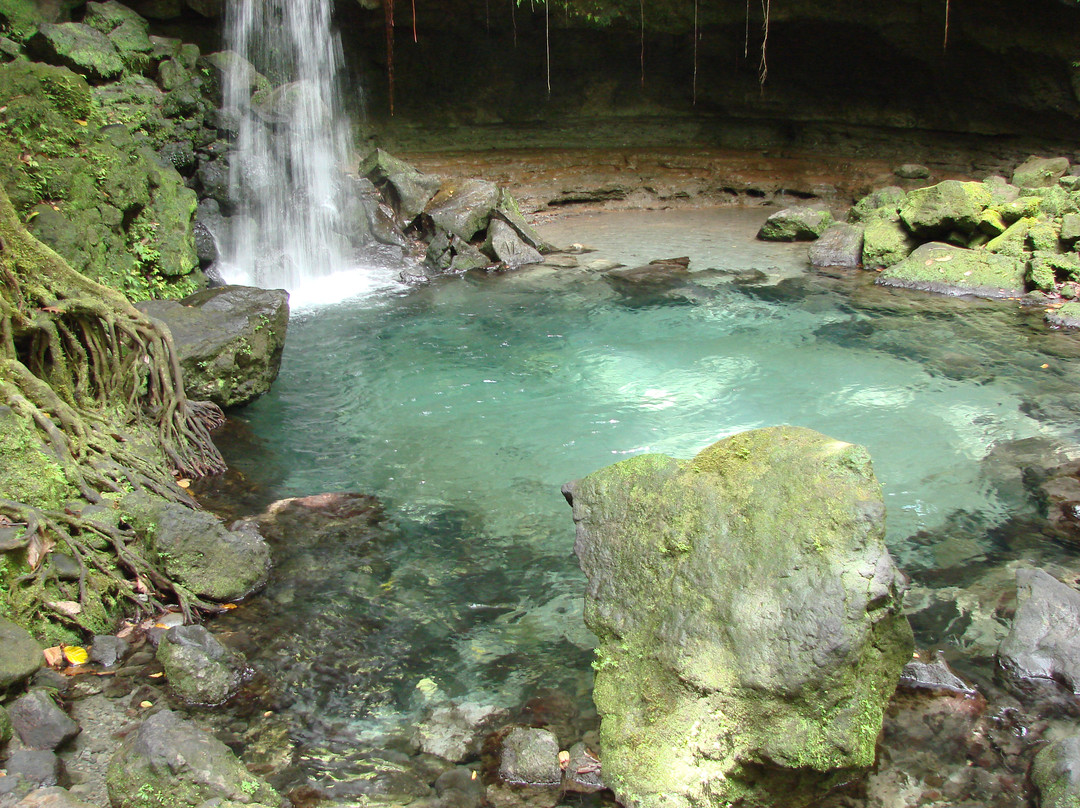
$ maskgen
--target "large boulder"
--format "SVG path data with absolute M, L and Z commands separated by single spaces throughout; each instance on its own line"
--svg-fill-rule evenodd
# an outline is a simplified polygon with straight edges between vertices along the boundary
M 112 808 L 192 808 L 212 799 L 231 800 L 246 804 L 254 802 L 277 806 L 281 801 L 273 788 L 247 770 L 224 744 L 192 723 L 167 710 L 162 710 L 149 718 L 128 735 L 109 763 L 106 782 Z
M 408 163 L 395 157 L 380 149 L 376 149 L 361 162 L 358 171 L 360 176 L 366 178 L 382 191 L 396 212 L 400 223 L 405 224 L 411 223 L 426 207 L 441 187 L 441 178 L 424 174 Z
M 820 237 L 833 222 L 832 214 L 825 208 L 814 206 L 805 206 L 784 209 L 770 215 L 758 232 L 757 238 L 772 241 L 797 241 L 812 240 Z
M 497 722 L 505 720 L 508 712 L 491 705 L 483 705 L 471 702 L 453 703 L 439 706 L 416 728 L 415 741 L 422 752 L 456 763 L 464 762 L 478 755 L 485 737 Z
M 1066 174 L 1070 167 L 1070 162 L 1066 157 L 1045 158 L 1031 156 L 1015 169 L 1012 176 L 1012 184 L 1020 188 L 1045 188 L 1055 185 L 1060 178 Z
M 212 514 L 162 500 L 152 499 L 137 492 L 126 496 L 120 505 L 126 520 L 141 532 L 150 535 L 153 550 L 160 559 L 167 575 L 198 595 L 217 601 L 233 601 L 243 598 L 264 584 L 271 564 L 269 546 L 252 523 L 241 523 L 230 531 Z
M 167 631 L 159 644 L 156 657 L 162 665 L 170 686 L 174 692 L 190 704 L 209 705 L 221 704 L 235 694 L 242 682 L 243 662 L 238 656 L 225 648 L 204 626 L 198 625 L 175 626 Z
M 1019 569 L 1016 574 L 1018 606 L 1008 635 L 999 646 L 998 657 L 1001 665 L 1015 676 L 1025 679 L 1050 679 L 1058 681 L 1076 693 L 1080 693 L 1080 592 L 1067 585 L 1040 569 Z
M 479 179 L 466 179 L 459 182 L 454 181 L 443 184 L 427 205 L 426 211 L 437 228 L 466 242 L 470 240 L 478 233 L 486 229 L 492 214 L 499 201 L 499 190 L 494 183 Z
M 973 232 L 978 225 L 983 211 L 992 203 L 992 194 L 982 183 L 949 180 L 936 185 L 911 191 L 899 209 L 899 215 L 904 224 L 917 236 L 924 239 L 944 236 L 955 230 L 967 233 Z
M 862 263 L 865 269 L 875 270 L 894 265 L 905 259 L 916 246 L 910 234 L 898 220 L 893 221 L 881 219 L 872 221 L 865 226 L 863 233 L 863 242 Z
M 269 290 L 239 286 L 227 286 L 202 291 L 178 301 L 146 301 L 138 305 L 141 310 L 167 324 L 171 332 L 184 373 L 186 393 L 192 399 L 213 401 L 223 407 L 240 406 L 250 402 L 267 391 L 279 372 L 289 317 L 288 293 L 283 290 Z
M 4 649 L 0 657 L 0 695 L 7 689 L 30 678 L 44 664 L 43 649 L 24 628 L 6 619 L 0 617 L 0 648 Z
M 500 753 L 499 778 L 505 782 L 527 785 L 551 786 L 560 784 L 562 779 L 559 757 L 560 748 L 558 738 L 548 730 L 528 727 L 513 727 L 503 738 Z
M 94 84 L 118 79 L 123 72 L 125 65 L 118 50 L 106 35 L 86 24 L 70 22 L 58 24 L 46 23 L 41 25 L 29 43 L 30 52 L 42 61 L 66 67 L 83 76 Z
M 54 750 L 74 737 L 79 733 L 80 728 L 58 705 L 49 692 L 41 688 L 34 688 L 10 704 L 8 710 L 12 725 L 21 740 L 30 750 Z
M 631 458 L 564 487 L 578 529 L 575 549 L 587 578 L 585 620 L 598 639 L 594 697 L 601 719 L 601 753 L 605 780 L 623 804 L 647 808 L 718 804 L 803 806 L 871 766 L 885 708 L 913 648 L 911 629 L 900 609 L 905 583 L 884 546 L 884 502 L 866 450 L 803 428 L 777 427 L 743 433 L 714 444 L 687 462 L 655 454 Z
M 937 242 L 930 242 L 917 247 L 908 258 L 883 270 L 876 280 L 880 285 L 958 296 L 972 296 L 992 298 L 1020 297 L 1024 294 L 1026 265 L 1022 259 L 978 249 L 972 250 Z

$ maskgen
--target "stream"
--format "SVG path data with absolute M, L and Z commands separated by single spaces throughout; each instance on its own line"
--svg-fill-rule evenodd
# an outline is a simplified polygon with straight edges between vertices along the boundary
M 953 666 L 995 703 L 1015 703 L 998 678 L 992 654 L 1007 630 L 1014 569 L 1023 560 L 1063 577 L 1080 569 L 1072 549 L 1039 533 L 1038 508 L 1009 453 L 1016 447 L 1076 450 L 1080 428 L 1080 336 L 1047 330 L 1038 311 L 1012 303 L 958 300 L 875 288 L 870 274 L 817 273 L 806 267 L 806 244 L 759 243 L 753 236 L 769 210 L 730 209 L 569 214 L 540 228 L 552 243 L 589 245 L 574 267 L 539 267 L 501 275 L 472 274 L 407 289 L 385 277 L 360 298 L 294 311 L 281 374 L 270 393 L 238 413 L 222 447 L 242 486 L 231 510 L 252 513 L 279 498 L 352 490 L 378 496 L 388 516 L 371 542 L 275 545 L 276 571 L 266 591 L 218 621 L 215 630 L 239 638 L 263 688 L 253 701 L 283 725 L 297 751 L 284 786 L 310 781 L 343 800 L 370 774 L 372 750 L 408 749 L 408 735 L 427 710 L 449 699 L 559 712 L 563 749 L 597 727 L 590 700 L 592 638 L 581 620 L 584 579 L 572 554 L 574 529 L 560 484 L 632 455 L 656 451 L 683 458 L 734 432 L 786 422 L 869 447 L 886 498 L 889 548 L 913 582 L 907 603 L 920 649 L 943 649 Z M 971 775 L 970 753 L 944 745 L 921 763 L 903 721 L 928 722 L 920 708 L 892 713 L 878 777 L 855 804 L 909 805 L 897 766 L 919 794 L 959 777 L 977 804 L 1017 804 L 992 761 Z M 686 281 L 641 289 L 617 288 L 586 264 L 600 258 L 633 266 L 680 254 L 692 259 Z

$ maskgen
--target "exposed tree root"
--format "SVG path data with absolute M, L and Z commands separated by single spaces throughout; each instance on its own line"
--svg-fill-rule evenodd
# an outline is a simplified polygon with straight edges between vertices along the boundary
M 4 191 L 0 191 L 0 402 L 34 424 L 65 477 L 87 503 L 102 504 L 108 495 L 143 490 L 165 499 L 195 507 L 195 503 L 174 478 L 220 473 L 226 467 L 209 434 L 225 418 L 213 403 L 188 401 L 184 393 L 181 369 L 168 330 L 133 307 L 124 296 L 81 275 L 24 229 Z M 171 580 L 150 557 L 130 529 L 35 503 L 0 500 L 0 515 L 9 527 L 23 527 L 16 538 L 7 537 L 0 551 L 25 550 L 28 571 L 13 582 L 27 591 L 44 593 L 48 567 L 41 560 L 49 547 L 62 547 L 81 569 L 77 586 L 79 610 L 66 601 L 59 606 L 40 596 L 40 606 L 62 623 L 86 628 L 78 615 L 93 604 L 88 579 L 108 579 L 118 595 L 139 610 L 154 610 L 175 602 L 190 618 L 192 611 L 214 608 Z M 157 448 L 145 445 L 150 434 Z

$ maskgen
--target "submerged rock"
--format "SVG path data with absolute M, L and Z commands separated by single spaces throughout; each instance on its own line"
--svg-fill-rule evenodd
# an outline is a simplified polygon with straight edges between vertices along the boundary
M 222 799 L 248 804 L 255 802 L 277 806 L 280 801 L 274 789 L 247 770 L 226 746 L 211 735 L 171 711 L 162 710 L 144 721 L 124 741 L 110 762 L 107 777 L 108 796 L 114 808 L 194 808 L 207 800 Z
M 491 705 L 482 705 L 470 702 L 439 706 L 417 728 L 415 739 L 421 751 L 454 763 L 462 763 L 478 755 L 485 735 L 500 721 L 507 717 L 506 711 Z
M 223 407 L 241 406 L 254 400 L 267 391 L 279 373 L 289 316 L 288 293 L 283 290 L 269 290 L 240 286 L 226 286 L 199 292 L 180 301 L 145 301 L 138 305 L 143 312 L 166 323 L 172 335 L 183 370 L 187 394 L 191 399 L 212 401 Z
M 588 578 L 585 621 L 598 637 L 594 699 L 601 717 L 601 751 L 605 780 L 622 803 L 644 807 L 719 804 L 802 806 L 872 765 L 884 711 L 912 649 L 912 633 L 899 603 L 906 584 L 884 545 L 884 504 L 866 450 L 802 428 L 780 427 L 739 434 L 711 446 L 688 462 L 651 454 L 624 461 L 563 487 L 578 527 L 575 551 Z
M 881 285 L 958 296 L 972 296 L 994 298 L 1021 297 L 1024 293 L 1026 267 L 1023 260 L 982 250 L 971 250 L 937 242 L 929 242 L 915 249 L 908 258 L 883 270 L 876 281 Z
M 543 786 L 558 785 L 562 778 L 559 757 L 559 743 L 557 737 L 549 731 L 537 728 L 515 727 L 504 736 L 500 752 L 499 776 L 504 782 L 527 785 L 539 785 Z
M 813 206 L 787 208 L 770 215 L 757 234 L 758 239 L 774 241 L 800 241 L 817 239 L 833 222 L 833 216 L 827 209 Z
M 1080 735 L 1074 734 L 1045 746 L 1035 756 L 1031 772 L 1031 778 L 1039 793 L 1039 808 L 1074 808 L 1080 804 Z
M 1080 693 L 1080 593 L 1040 569 L 1019 569 L 1016 574 L 1018 605 L 1009 634 L 999 647 L 998 656 L 1002 667 L 1021 678 L 1055 679 L 1076 693 Z

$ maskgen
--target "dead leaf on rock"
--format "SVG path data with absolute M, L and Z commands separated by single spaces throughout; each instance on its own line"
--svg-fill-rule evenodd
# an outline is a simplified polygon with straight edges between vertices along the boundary
M 55 647 L 47 648 L 42 651 L 48 667 L 56 668 L 65 664 L 65 659 L 63 649 L 60 645 Z
M 82 607 L 77 601 L 51 601 L 46 604 L 51 608 L 59 613 L 71 618 L 78 616 L 82 612 Z

